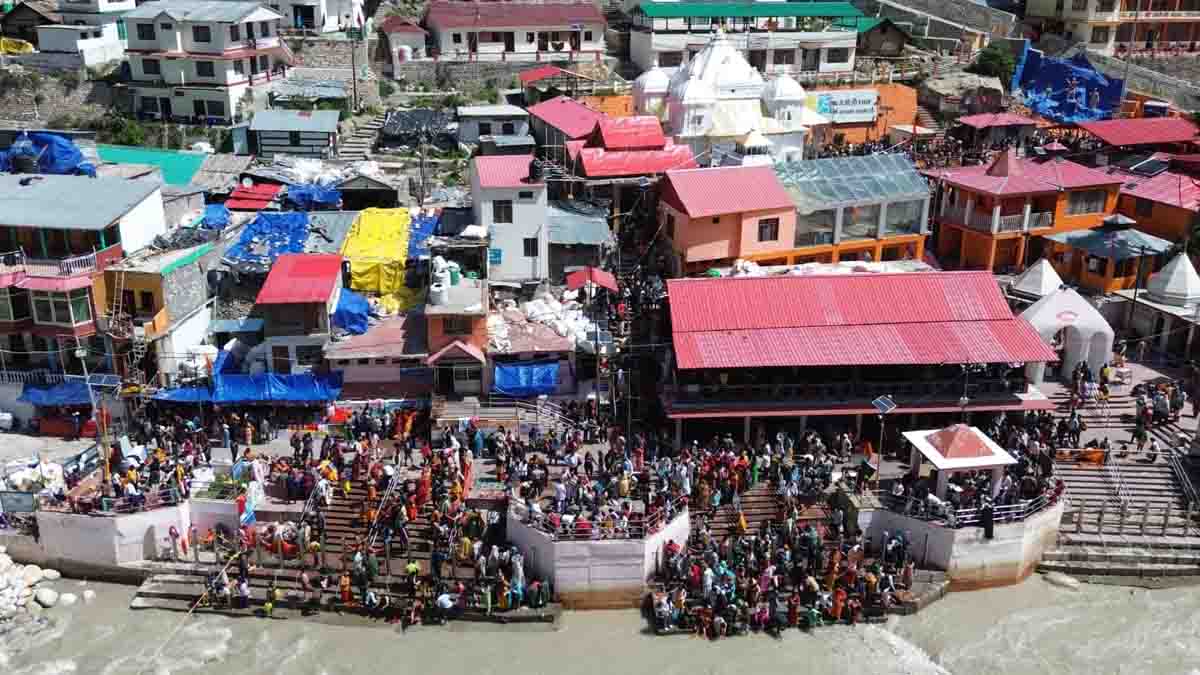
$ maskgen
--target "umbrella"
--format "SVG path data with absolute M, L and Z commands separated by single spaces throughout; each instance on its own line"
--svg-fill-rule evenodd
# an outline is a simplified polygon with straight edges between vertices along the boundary
M 1106 217 L 1102 222 L 1105 225 L 1111 225 L 1126 226 L 1135 225 L 1137 221 L 1117 212 Z
M 589 266 L 573 272 L 567 275 L 566 280 L 566 285 L 569 290 L 575 290 L 581 288 L 588 282 L 608 289 L 614 292 L 618 291 L 618 286 L 615 277 L 610 273 L 604 270 Z

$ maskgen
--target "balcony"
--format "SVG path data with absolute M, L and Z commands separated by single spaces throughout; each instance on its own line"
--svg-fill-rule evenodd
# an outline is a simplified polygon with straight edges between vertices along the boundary
M 996 220 L 993 214 L 974 211 L 968 213 L 965 207 L 948 207 L 941 216 L 942 221 L 963 225 L 972 229 L 984 232 L 997 233 L 1019 232 L 1036 229 L 1048 228 L 1053 226 L 1053 214 L 1049 212 L 1033 212 L 1029 214 L 1028 228 L 1025 227 L 1025 214 L 1017 214 L 1001 216 Z
M 69 277 L 89 274 L 102 271 L 112 263 L 122 258 L 123 250 L 119 243 L 101 250 L 86 254 L 62 258 L 49 259 L 28 257 L 21 249 L 0 254 L 0 275 L 22 273 L 28 276 L 43 277 Z
M 1200 10 L 1180 10 L 1176 11 L 1168 10 L 1147 10 L 1138 12 L 1130 11 L 1120 11 L 1119 18 L 1123 21 L 1148 21 L 1200 19 Z
M 241 41 L 240 45 L 242 49 L 255 50 L 261 50 L 279 47 L 280 44 L 278 36 L 268 36 L 264 37 L 250 38 Z
M 963 392 L 963 378 L 950 378 L 918 381 L 851 381 L 831 383 L 803 383 L 712 385 L 682 385 L 669 389 L 674 403 L 683 405 L 725 402 L 752 403 L 808 403 L 828 406 L 856 403 L 868 405 L 871 400 L 884 395 L 907 401 L 937 402 L 941 401 L 957 403 Z M 971 399 L 1006 399 L 1026 392 L 1027 383 L 1017 370 L 1011 378 L 972 378 L 967 385 L 967 396 Z

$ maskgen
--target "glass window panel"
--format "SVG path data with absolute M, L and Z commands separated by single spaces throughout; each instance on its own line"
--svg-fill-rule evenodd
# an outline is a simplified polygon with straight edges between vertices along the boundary
M 73 321 L 72 323 L 84 323 L 92 320 L 90 300 L 87 289 L 79 289 L 71 292 L 70 302 Z

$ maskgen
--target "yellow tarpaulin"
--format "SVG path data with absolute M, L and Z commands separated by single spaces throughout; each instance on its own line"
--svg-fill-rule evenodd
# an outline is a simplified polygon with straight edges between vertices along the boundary
M 352 289 L 381 296 L 380 300 L 386 310 L 392 312 L 408 309 L 419 302 L 422 294 L 419 290 L 410 289 L 405 286 L 405 268 L 408 250 L 411 218 L 408 208 L 386 209 L 372 208 L 361 212 L 347 236 L 341 252 L 350 263 Z
M 26 54 L 31 53 L 35 50 L 32 44 L 23 40 L 11 38 L 0 38 L 0 53 L 7 54 Z

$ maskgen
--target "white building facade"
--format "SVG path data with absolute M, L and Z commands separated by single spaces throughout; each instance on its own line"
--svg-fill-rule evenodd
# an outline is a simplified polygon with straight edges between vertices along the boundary
M 547 228 L 547 192 L 545 182 L 526 179 L 531 158 L 527 156 L 490 156 L 475 158 L 471 173 L 471 190 L 475 222 L 488 231 L 490 240 L 488 271 L 488 279 L 500 281 L 519 281 L 548 278 L 549 273 L 549 236 Z
M 362 0 L 281 0 L 277 2 L 264 3 L 281 14 L 283 18 L 280 24 L 281 29 L 288 31 L 305 31 L 321 33 L 334 32 L 358 26 L 362 15 Z
M 138 115 L 151 118 L 186 118 L 224 123 L 239 119 L 245 114 L 243 97 L 248 91 L 264 89 L 271 80 L 284 78 L 287 53 L 279 38 L 280 14 L 253 2 L 194 2 L 190 0 L 146 3 L 126 15 L 128 45 L 126 50 L 131 76 L 129 88 L 133 111 Z
M 446 0 L 434 0 L 430 4 L 424 21 L 435 53 L 430 55 L 440 60 L 469 61 L 508 61 L 531 62 L 585 61 L 599 62 L 605 54 L 605 19 L 595 3 L 589 1 L 533 3 L 515 2 L 462 2 Z

